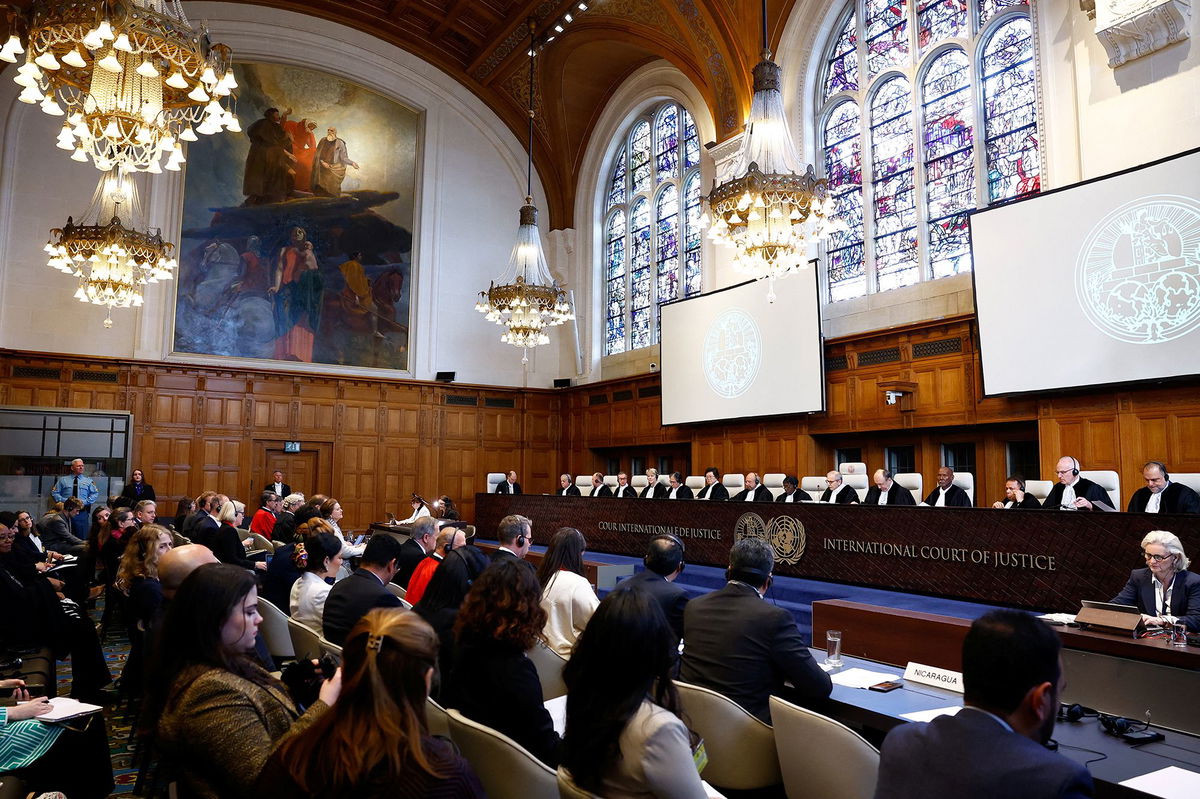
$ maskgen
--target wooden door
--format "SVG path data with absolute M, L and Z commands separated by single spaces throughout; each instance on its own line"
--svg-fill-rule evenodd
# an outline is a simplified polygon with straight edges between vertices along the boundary
M 272 473 L 276 470 L 284 472 L 284 480 L 295 492 L 299 492 L 308 497 L 316 493 L 329 493 L 329 465 L 322 456 L 324 447 L 319 446 L 296 453 L 284 452 L 281 442 L 257 442 L 258 468 L 250 483 L 250 495 L 257 503 L 257 497 L 271 481 Z

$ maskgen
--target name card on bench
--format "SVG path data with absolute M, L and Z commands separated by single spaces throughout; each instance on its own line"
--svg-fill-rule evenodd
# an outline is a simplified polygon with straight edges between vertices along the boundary
M 906 681 L 929 685 L 960 693 L 964 692 L 962 673 L 917 663 L 909 662 L 906 667 L 904 677 Z

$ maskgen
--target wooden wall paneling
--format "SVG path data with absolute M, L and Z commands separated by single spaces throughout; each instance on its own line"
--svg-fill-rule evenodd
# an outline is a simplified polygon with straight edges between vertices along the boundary
M 252 426 L 259 430 L 285 431 L 290 432 L 294 427 L 292 420 L 292 398 L 295 390 L 292 381 L 283 379 L 259 379 L 251 382 L 251 390 L 254 402 L 252 416 Z
M 337 400 L 337 385 L 332 383 L 320 383 L 312 381 L 297 381 L 298 410 L 295 425 L 298 435 L 317 435 L 330 437 L 334 434 L 335 404 Z
M 169 434 L 165 432 L 134 436 L 139 451 L 131 468 L 142 468 L 147 482 L 154 486 L 159 505 L 159 515 L 174 514 L 173 503 L 184 496 L 193 497 L 192 467 L 195 455 L 194 440 L 190 433 Z
M 382 507 L 386 498 L 380 495 L 378 485 L 378 442 L 371 440 L 341 439 L 333 451 L 336 471 L 334 495 L 342 505 L 345 521 L 343 528 L 362 529 L 373 521 L 383 521 Z
M 584 418 L 583 444 L 587 447 L 608 446 L 613 440 L 613 428 L 611 407 L 607 405 L 589 406 L 583 410 Z
M 204 437 L 198 450 L 193 451 L 199 461 L 196 471 L 199 477 L 202 490 L 213 490 L 231 497 L 242 499 L 247 485 L 241 478 L 243 449 L 246 442 L 240 437 L 234 438 Z

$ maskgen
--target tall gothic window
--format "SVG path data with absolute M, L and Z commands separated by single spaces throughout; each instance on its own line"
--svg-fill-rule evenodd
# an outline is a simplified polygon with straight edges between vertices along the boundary
M 693 117 L 680 104 L 670 102 L 659 105 L 625 129 L 604 190 L 604 238 L 606 317 L 604 332 L 604 354 L 608 355 L 648 346 L 659 341 L 659 304 L 698 293 L 702 290 L 700 208 L 700 143 Z
M 819 111 L 816 120 L 824 174 L 846 229 L 825 242 L 828 299 L 834 302 L 972 270 L 967 220 L 971 210 L 1033 194 L 1040 190 L 1040 164 L 1034 77 L 1035 55 L 1029 6 L 1018 0 L 852 0 L 827 43 L 821 81 L 816 91 Z

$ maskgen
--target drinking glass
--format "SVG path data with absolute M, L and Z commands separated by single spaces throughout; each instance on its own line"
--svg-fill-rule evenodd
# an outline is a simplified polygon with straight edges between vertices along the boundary
M 837 630 L 830 630 L 826 632 L 826 655 L 825 664 L 834 667 L 839 667 L 843 664 L 841 656 L 842 632 Z

